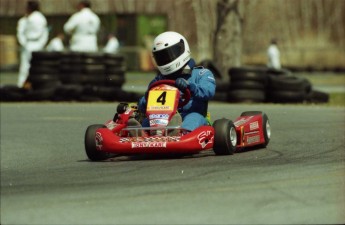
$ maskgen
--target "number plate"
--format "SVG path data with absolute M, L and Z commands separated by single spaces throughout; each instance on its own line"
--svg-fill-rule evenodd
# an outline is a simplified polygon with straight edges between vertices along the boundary
M 174 90 L 151 90 L 149 93 L 147 108 L 147 111 L 169 111 L 174 110 L 175 104 L 176 93 L 178 93 Z

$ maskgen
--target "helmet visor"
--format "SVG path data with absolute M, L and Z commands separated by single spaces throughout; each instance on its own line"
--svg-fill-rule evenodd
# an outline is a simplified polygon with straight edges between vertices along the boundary
M 173 61 L 184 53 L 185 49 L 184 41 L 181 38 L 180 42 L 176 43 L 176 44 L 169 47 L 161 50 L 159 51 L 153 52 L 153 56 L 158 66 L 162 66 L 167 64 Z

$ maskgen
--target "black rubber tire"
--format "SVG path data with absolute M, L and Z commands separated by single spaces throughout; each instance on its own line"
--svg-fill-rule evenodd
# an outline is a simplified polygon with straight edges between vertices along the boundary
M 63 83 L 66 84 L 94 84 L 101 85 L 105 83 L 105 78 L 104 74 L 92 74 L 74 73 L 63 73 L 65 74 L 60 74 L 60 78 Z
M 298 91 L 287 91 L 284 90 L 280 91 L 269 91 L 267 94 L 267 99 L 269 102 L 280 103 L 300 103 L 306 100 L 306 93 L 304 90 Z
M 108 53 L 104 53 L 104 55 L 105 59 L 109 60 L 120 61 L 124 61 L 124 56 L 119 54 Z
M 213 149 L 216 155 L 230 155 L 234 153 L 236 149 L 237 139 L 236 129 L 235 126 L 232 121 L 223 118 L 215 121 L 214 120 L 213 127 L 215 131 Z M 236 139 L 236 141 L 233 140 Z
M 117 107 L 117 113 L 121 114 L 125 112 L 129 106 L 128 103 L 119 103 Z
M 89 84 L 100 85 L 104 85 L 106 80 L 106 78 L 104 74 L 80 74 L 78 78 L 79 82 L 82 84 Z
M 33 89 L 36 89 L 34 90 L 50 87 L 55 87 L 60 85 L 61 83 L 60 79 L 58 75 L 59 74 L 30 74 L 28 78 L 28 80 L 31 84 Z
M 321 91 L 313 90 L 309 93 L 308 94 L 306 98 L 308 102 L 313 103 L 325 103 L 329 102 L 329 94 Z
M 258 115 L 262 114 L 262 111 L 244 111 L 246 112 L 242 112 L 240 116 L 242 117 L 243 116 L 251 116 Z
M 13 101 L 14 102 L 26 100 L 25 95 L 26 97 L 27 90 L 20 88 L 15 85 L 3 85 L 5 86 L 0 86 L 0 100 L 1 102 L 5 101 L 9 101 L 9 102 Z
M 82 68 L 83 73 L 90 74 L 104 74 L 105 72 L 105 66 L 102 64 L 84 64 L 83 63 Z
M 104 128 L 107 126 L 99 124 L 95 124 L 95 125 L 89 125 L 85 133 L 84 143 L 85 145 L 85 150 L 86 154 L 91 161 L 100 161 L 108 159 L 110 157 L 108 153 L 102 152 L 97 150 L 96 147 L 95 134 L 96 136 L 96 130 L 100 128 Z
M 216 92 L 212 100 L 215 101 L 226 102 L 227 100 L 227 92 Z
M 55 95 L 56 89 L 56 87 L 50 87 L 48 88 L 43 88 L 36 90 L 32 90 L 28 91 L 26 95 L 26 99 L 32 101 L 49 101 L 53 99 Z
M 74 84 L 68 84 L 57 87 L 55 94 L 55 99 L 53 100 L 60 101 L 65 101 L 76 100 L 80 98 L 82 96 L 83 92 L 84 89 L 82 85 Z
M 311 85 L 309 81 L 303 78 L 301 78 L 293 76 L 281 76 L 269 75 L 269 82 L 268 88 L 269 90 L 273 90 L 282 91 L 282 90 L 287 91 L 303 91 L 308 92 L 310 88 Z
M 210 70 L 213 74 L 215 78 L 219 78 L 220 79 L 222 78 L 222 74 L 221 74 L 219 69 L 217 67 L 213 62 L 212 60 L 205 60 L 201 61 L 198 65 L 203 66 L 205 68 Z
M 244 81 L 236 81 L 231 83 L 230 86 L 230 90 L 246 89 L 250 89 L 265 90 L 265 84 L 261 83 L 263 82 L 247 80 L 242 80 Z
M 271 129 L 268 117 L 264 112 L 262 115 L 263 121 L 262 126 L 265 142 L 266 143 L 262 144 L 262 147 L 266 147 L 270 141 L 271 135 Z
M 48 67 L 55 68 L 57 69 L 60 63 L 61 62 L 57 59 L 58 60 L 47 60 L 39 59 L 41 60 L 36 59 L 32 59 L 30 63 L 30 66 L 33 67 L 39 67 L 43 66 Z
M 68 64 L 64 64 L 60 65 L 59 70 L 59 71 L 61 74 L 68 73 L 79 73 L 81 72 L 83 68 L 82 66 L 83 64 L 74 63 L 70 63 Z
M 45 66 L 41 65 L 43 66 L 36 66 L 30 67 L 29 72 L 29 74 L 50 74 L 59 73 L 59 68 L 57 67 Z
M 121 65 L 117 66 L 106 66 L 105 69 L 106 74 L 124 74 L 126 72 L 126 68 L 125 65 Z
M 118 87 L 122 87 L 122 86 L 126 81 L 124 74 L 108 74 L 110 75 L 106 75 L 105 80 L 104 82 L 105 86 Z
M 100 52 L 87 52 L 89 53 L 84 53 L 82 54 L 83 62 L 87 64 L 98 64 L 102 63 L 103 65 L 104 58 L 105 60 L 104 53 Z
M 221 78 L 215 78 L 216 82 L 216 92 L 228 92 L 229 88 L 230 84 L 229 86 L 229 81 L 222 80 Z
M 39 59 L 46 60 L 58 60 L 60 58 L 61 54 L 60 52 L 56 52 L 42 51 L 35 51 L 33 52 L 32 53 L 32 59 L 37 60 L 41 60 Z
M 228 99 L 227 97 L 228 102 L 264 102 L 266 99 L 265 94 L 266 96 L 266 94 L 264 90 L 246 89 L 239 89 L 237 90 L 232 90 L 228 92 Z
M 247 80 L 260 82 L 266 85 L 268 79 L 267 72 L 267 68 L 257 67 L 234 67 L 229 69 L 229 74 L 231 82 L 242 81 L 247 81 Z
M 280 76 L 291 76 L 292 74 L 293 73 L 289 70 L 285 69 L 278 69 L 268 68 L 267 70 L 267 74 L 271 75 Z

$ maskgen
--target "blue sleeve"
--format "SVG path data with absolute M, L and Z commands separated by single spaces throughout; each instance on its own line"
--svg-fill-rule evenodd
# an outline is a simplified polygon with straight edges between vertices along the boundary
M 197 70 L 193 70 L 192 78 L 190 84 L 190 89 L 194 98 L 200 100 L 207 101 L 213 98 L 215 94 L 216 86 L 216 84 L 214 76 L 210 70 L 206 69 L 195 69 Z

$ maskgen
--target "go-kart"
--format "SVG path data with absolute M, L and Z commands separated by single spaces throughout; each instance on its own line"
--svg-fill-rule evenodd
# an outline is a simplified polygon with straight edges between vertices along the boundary
M 191 131 L 181 128 L 182 119 L 174 119 L 179 117 L 178 110 L 188 103 L 191 97 L 189 89 L 181 91 L 175 86 L 175 82 L 171 80 L 160 80 L 150 85 L 148 93 L 146 96 L 147 101 L 146 114 L 142 115 L 139 111 L 136 103 L 120 103 L 117 107 L 117 111 L 113 119 L 103 124 L 90 125 L 87 129 L 85 135 L 85 150 L 87 155 L 90 160 L 95 161 L 105 160 L 112 157 L 120 155 L 151 154 L 181 154 L 189 155 L 212 149 L 216 155 L 228 155 L 233 154 L 236 150 L 255 146 L 266 147 L 270 140 L 271 132 L 269 121 L 267 115 L 259 111 L 253 111 L 243 112 L 234 122 L 224 118 L 216 120 L 212 123 L 208 117 L 208 124 Z M 150 126 L 144 128 L 141 124 L 144 119 L 148 120 Z

